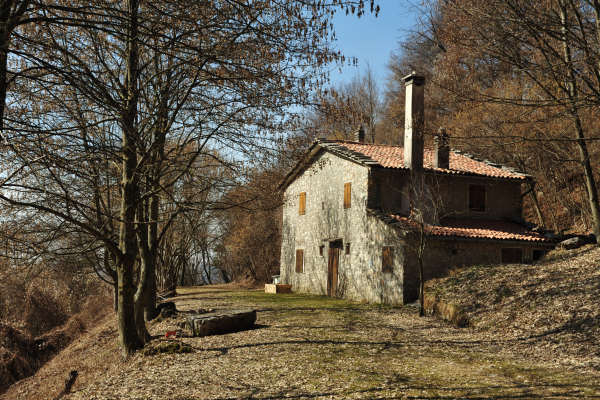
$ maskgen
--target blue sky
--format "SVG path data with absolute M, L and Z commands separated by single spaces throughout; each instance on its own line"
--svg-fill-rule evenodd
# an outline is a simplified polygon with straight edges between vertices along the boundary
M 330 76 L 332 85 L 351 81 L 353 77 L 365 71 L 369 64 L 381 88 L 388 73 L 387 66 L 391 52 L 398 48 L 398 43 L 415 24 L 417 15 L 416 10 L 409 0 L 378 0 L 381 10 L 378 17 L 368 14 L 359 19 L 354 15 L 348 15 L 338 14 L 334 19 L 334 26 L 338 40 L 335 44 L 346 57 L 358 57 L 358 67 L 348 66 L 343 67 L 341 74 L 338 67 L 332 68 Z

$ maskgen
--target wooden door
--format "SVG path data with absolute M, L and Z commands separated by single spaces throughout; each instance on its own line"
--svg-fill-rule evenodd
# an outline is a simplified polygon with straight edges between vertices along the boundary
M 334 247 L 330 245 L 329 251 L 328 268 L 328 275 L 327 292 L 328 296 L 335 297 L 337 290 L 338 273 L 339 255 L 340 247 Z

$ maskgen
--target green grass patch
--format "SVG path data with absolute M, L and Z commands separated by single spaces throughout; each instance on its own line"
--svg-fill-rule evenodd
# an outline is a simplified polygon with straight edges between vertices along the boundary
M 361 303 L 324 296 L 298 293 L 286 294 L 269 294 L 259 290 L 251 291 L 239 291 L 226 293 L 228 297 L 237 302 L 254 305 L 300 309 L 320 309 L 324 310 L 337 309 L 348 309 L 371 310 L 391 309 L 394 307 L 383 304 L 373 304 Z

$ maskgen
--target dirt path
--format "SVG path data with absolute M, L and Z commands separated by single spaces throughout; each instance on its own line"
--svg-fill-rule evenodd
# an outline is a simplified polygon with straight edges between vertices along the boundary
M 398 309 L 353 303 L 321 297 L 297 295 L 268 295 L 255 291 L 232 291 L 214 288 L 192 288 L 180 290 L 176 301 L 178 309 L 185 311 L 201 308 L 227 308 L 249 306 L 259 309 L 256 330 L 203 338 L 184 338 L 195 350 L 189 354 L 136 355 L 129 360 L 109 366 L 92 381 L 76 389 L 67 399 L 236 399 L 240 398 L 271 399 L 420 398 L 600 398 L 600 373 L 567 360 L 544 359 L 544 338 L 524 338 L 517 340 L 488 340 L 484 334 L 455 328 L 432 318 L 417 318 L 415 309 L 410 306 Z M 177 320 L 168 320 L 150 326 L 153 334 L 158 335 L 176 326 Z

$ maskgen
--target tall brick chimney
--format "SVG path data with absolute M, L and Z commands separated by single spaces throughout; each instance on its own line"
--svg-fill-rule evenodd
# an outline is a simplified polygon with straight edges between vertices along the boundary
M 449 137 L 444 127 L 440 127 L 434 139 L 434 167 L 437 168 L 449 169 L 449 155 L 450 151 L 449 142 Z
M 425 77 L 417 75 L 415 71 L 403 78 L 406 88 L 405 119 L 404 150 L 404 163 L 405 167 L 415 170 L 421 170 L 423 167 L 423 161 L 424 141 L 423 137 L 424 129 L 424 89 Z
M 355 133 L 355 138 L 354 138 L 356 142 L 364 143 L 365 141 L 365 137 L 366 137 L 364 128 L 361 124 L 360 126 Z

